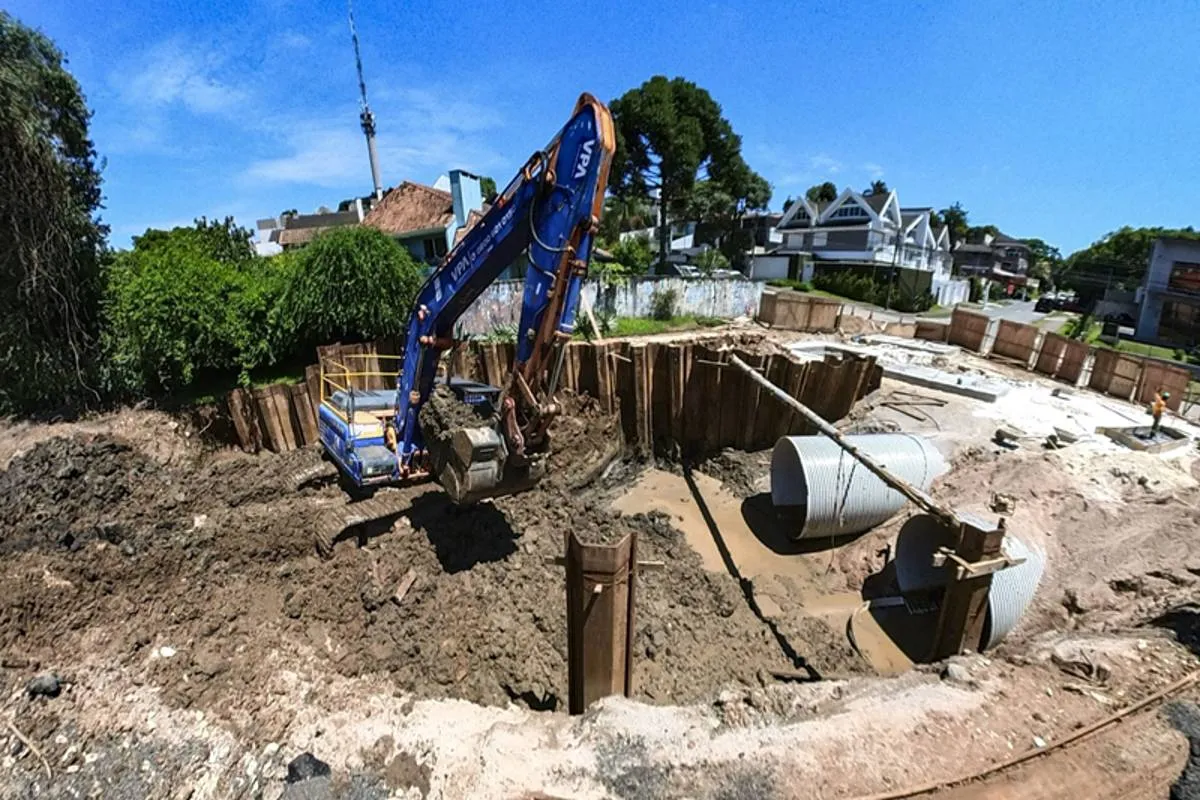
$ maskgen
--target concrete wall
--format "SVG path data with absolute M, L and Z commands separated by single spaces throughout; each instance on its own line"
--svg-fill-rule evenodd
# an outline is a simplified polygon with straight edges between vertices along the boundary
M 729 318 L 757 315 L 764 286 L 762 282 L 734 279 L 651 278 L 633 278 L 623 285 L 609 288 L 604 299 L 619 317 L 650 317 L 654 292 L 674 289 L 677 295 L 676 313 Z M 523 297 L 524 281 L 500 281 L 488 288 L 459 320 L 464 334 L 483 334 L 503 326 L 513 326 L 517 324 Z M 582 293 L 593 309 L 601 308 L 596 299 L 600 281 L 592 279 L 586 282 Z

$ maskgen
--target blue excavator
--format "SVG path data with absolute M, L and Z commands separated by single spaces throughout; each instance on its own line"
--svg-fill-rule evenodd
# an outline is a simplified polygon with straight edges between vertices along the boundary
M 322 365 L 322 388 L 318 422 L 322 447 L 353 491 L 430 479 L 438 480 L 453 502 L 463 504 L 531 488 L 542 477 L 549 448 L 548 428 L 560 408 L 555 401 L 567 345 L 573 332 L 601 214 L 616 138 L 608 107 L 587 93 L 581 96 L 570 119 L 544 150 L 536 151 L 482 217 L 447 254 L 417 294 L 395 376 L 395 389 L 366 389 L 374 375 L 345 365 Z M 524 255 L 527 262 L 514 362 L 502 386 L 494 387 L 450 376 L 440 385 L 438 375 L 443 353 L 454 346 L 455 323 L 478 297 Z M 361 502 L 341 523 L 357 524 L 393 511 L 385 503 Z M 443 400 L 448 397 L 475 413 L 459 414 Z M 331 545 L 333 531 L 317 534 L 322 551 Z

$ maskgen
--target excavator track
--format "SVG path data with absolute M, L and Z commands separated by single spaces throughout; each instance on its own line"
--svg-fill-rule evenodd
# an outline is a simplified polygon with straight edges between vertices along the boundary
M 314 535 L 317 552 L 323 558 L 331 558 L 335 543 L 352 530 L 358 528 L 365 529 L 375 523 L 391 522 L 411 507 L 413 496 L 410 492 L 382 490 L 370 498 L 348 502 L 342 505 L 329 508 L 317 515 Z

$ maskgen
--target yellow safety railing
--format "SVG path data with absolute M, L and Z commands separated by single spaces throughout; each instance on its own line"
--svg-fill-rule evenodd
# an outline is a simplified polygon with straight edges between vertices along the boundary
M 395 365 L 396 369 L 363 370 L 356 364 L 353 370 L 347 363 L 331 357 L 322 358 L 320 362 L 320 401 L 324 405 L 336 389 L 351 395 L 356 391 L 370 391 L 363 386 L 355 387 L 355 378 L 365 383 L 372 378 L 380 378 L 384 389 L 393 386 L 400 371 L 399 363 L 404 357 L 400 355 L 365 353 L 343 353 L 338 357 L 346 362 L 372 360 L 377 364 L 381 362 L 390 362 Z M 345 414 L 330 403 L 331 409 L 343 419 L 347 419 Z

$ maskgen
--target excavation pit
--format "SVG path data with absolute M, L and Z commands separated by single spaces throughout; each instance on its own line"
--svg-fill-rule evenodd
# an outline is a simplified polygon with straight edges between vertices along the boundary
M 1132 450 L 1158 454 L 1173 452 L 1187 447 L 1191 440 L 1187 434 L 1173 427 L 1161 426 L 1155 433 L 1151 426 L 1135 426 L 1126 428 L 1108 427 L 1099 428 L 1097 432 L 1103 434 L 1113 441 Z

